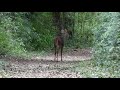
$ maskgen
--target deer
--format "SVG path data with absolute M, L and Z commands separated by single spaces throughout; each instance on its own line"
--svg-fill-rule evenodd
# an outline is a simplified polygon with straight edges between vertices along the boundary
M 55 57 L 54 60 L 56 60 L 56 58 L 58 62 L 58 56 L 60 50 L 61 50 L 60 55 L 61 53 L 61 62 L 62 60 L 62 56 L 64 44 L 66 38 L 72 36 L 71 32 L 66 29 L 62 29 L 57 35 L 54 39 L 54 44 L 55 54 L 54 52 Z
M 58 62 L 58 59 L 59 50 L 61 50 L 61 62 L 62 60 L 62 55 L 64 44 L 64 30 L 62 29 L 57 35 L 54 39 L 54 44 L 55 54 L 54 52 L 55 57 L 54 60 L 56 60 L 56 58 Z

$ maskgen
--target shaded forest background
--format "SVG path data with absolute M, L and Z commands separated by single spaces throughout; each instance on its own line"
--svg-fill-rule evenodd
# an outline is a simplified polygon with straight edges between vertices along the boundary
M 67 40 L 66 40 L 64 49 L 68 49 L 71 48 L 75 49 L 82 48 L 92 48 L 93 57 L 94 63 L 95 65 L 99 65 L 101 67 L 109 67 L 114 71 L 119 71 L 120 69 L 120 65 L 119 67 L 120 61 L 120 13 L 118 12 L 0 12 L 0 55 L 11 55 L 20 56 L 27 53 L 32 52 L 51 52 L 52 49 L 53 51 L 53 40 L 55 36 L 62 28 L 66 28 L 68 30 L 72 31 L 72 37 Z
M 0 13 L 1 20 L 0 27 L 0 33 L 1 39 L 0 37 L 1 47 L 1 54 L 12 53 L 18 53 L 26 51 L 38 51 L 47 50 L 47 51 L 51 50 L 52 47 L 53 49 L 53 39 L 58 31 L 61 30 L 62 26 L 67 29 L 72 31 L 73 35 L 73 38 L 68 40 L 66 40 L 66 47 L 73 48 L 80 48 L 91 47 L 93 43 L 93 32 L 91 31 L 92 29 L 96 24 L 95 18 L 92 17 L 95 17 L 94 13 L 79 13 L 67 12 L 61 13 L 41 12 L 36 12 L 28 13 L 30 12 L 25 13 L 21 12 L 7 12 L 5 13 Z M 59 21 L 62 20 L 64 21 Z M 67 43 L 68 42 L 70 43 Z

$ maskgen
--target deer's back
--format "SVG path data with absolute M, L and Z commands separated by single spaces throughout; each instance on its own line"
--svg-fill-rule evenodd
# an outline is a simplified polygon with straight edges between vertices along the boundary
M 54 45 L 57 47 L 63 47 L 64 43 L 64 41 L 62 37 L 61 36 L 57 36 L 54 41 Z

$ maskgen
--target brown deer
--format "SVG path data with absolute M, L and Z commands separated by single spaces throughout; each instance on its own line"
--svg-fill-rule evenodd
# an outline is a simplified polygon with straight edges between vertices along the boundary
M 59 50 L 61 50 L 61 62 L 62 60 L 62 55 L 64 44 L 64 37 L 63 33 L 64 35 L 64 30 L 60 30 L 62 31 L 58 33 L 54 40 L 54 44 L 55 52 L 55 56 L 54 60 L 56 60 L 56 57 L 58 62 L 58 58 Z
M 59 50 L 61 50 L 61 62 L 62 60 L 62 55 L 64 44 L 64 43 L 66 39 L 66 38 L 70 37 L 69 38 L 73 35 L 71 33 L 73 32 L 71 32 L 66 29 L 62 29 L 57 35 L 54 40 L 54 44 L 55 52 L 55 56 L 54 60 L 56 60 L 56 57 L 58 62 L 58 58 Z

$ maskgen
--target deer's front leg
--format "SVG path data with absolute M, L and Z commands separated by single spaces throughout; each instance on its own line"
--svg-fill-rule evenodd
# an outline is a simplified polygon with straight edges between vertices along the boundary
M 61 47 L 61 60 L 62 62 L 62 57 L 63 47 Z
M 58 54 L 59 50 L 57 48 L 57 62 L 58 60 Z
M 54 59 L 55 61 L 56 59 L 56 46 L 55 48 Z

